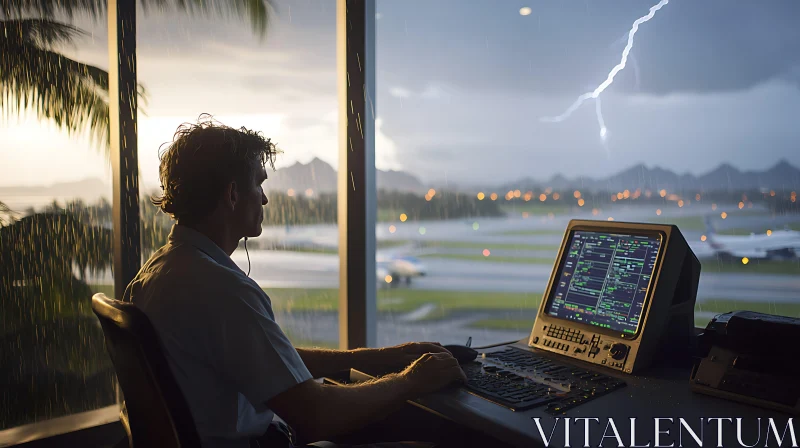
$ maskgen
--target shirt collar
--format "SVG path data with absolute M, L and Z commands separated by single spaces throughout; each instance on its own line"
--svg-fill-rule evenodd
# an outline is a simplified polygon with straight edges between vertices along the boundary
M 185 226 L 173 224 L 171 231 L 168 238 L 171 243 L 182 243 L 191 245 L 207 255 L 219 264 L 242 273 L 242 271 L 233 261 L 218 245 L 205 235 L 195 230 Z

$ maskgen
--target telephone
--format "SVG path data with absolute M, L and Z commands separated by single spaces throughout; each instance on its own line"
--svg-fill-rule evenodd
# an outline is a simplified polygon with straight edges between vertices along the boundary
M 748 311 L 735 311 L 718 315 L 711 320 L 698 338 L 697 353 L 690 379 L 692 391 L 716 396 L 789 413 L 800 415 L 800 366 L 800 319 Z

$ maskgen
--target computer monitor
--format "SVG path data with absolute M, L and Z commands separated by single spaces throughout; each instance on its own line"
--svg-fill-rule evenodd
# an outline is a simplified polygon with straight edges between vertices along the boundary
M 528 345 L 629 373 L 647 366 L 659 350 L 665 353 L 670 348 L 677 352 L 688 351 L 694 325 L 694 306 L 699 278 L 700 265 L 677 226 L 667 225 L 579 220 L 573 220 L 569 224 L 529 341 Z

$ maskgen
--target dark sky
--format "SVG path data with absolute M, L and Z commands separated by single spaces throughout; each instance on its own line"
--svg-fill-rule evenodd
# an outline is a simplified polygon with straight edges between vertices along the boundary
M 626 68 L 600 97 L 609 136 L 601 141 L 594 103 L 589 102 L 562 123 L 542 123 L 539 118 L 559 115 L 580 95 L 597 87 L 619 61 L 632 23 L 658 0 L 435 0 L 378 0 L 377 66 L 378 166 L 408 170 L 429 183 L 509 180 L 526 176 L 548 178 L 555 174 L 601 177 L 638 163 L 698 174 L 726 162 L 742 169 L 765 169 L 783 158 L 800 167 L 800 0 L 672 0 L 640 27 Z M 139 78 L 151 92 L 144 116 L 140 117 L 140 158 L 145 182 L 155 183 L 158 145 L 170 139 L 176 125 L 209 111 L 228 124 L 259 128 L 283 146 L 282 165 L 319 157 L 335 165 L 337 158 L 337 120 L 335 4 L 332 0 L 279 0 L 266 40 L 259 40 L 244 22 L 172 12 L 139 14 Z M 2 124 L 0 136 L 9 145 L 33 146 L 13 161 L 15 166 L 33 164 L 51 152 L 54 158 L 68 149 L 86 159 L 69 171 L 53 168 L 53 180 L 89 177 L 105 166 L 101 154 L 86 149 L 87 141 L 35 130 L 39 124 L 20 125 Z M 77 20 L 76 24 L 92 33 L 64 51 L 80 60 L 108 67 L 104 21 Z M 27 183 L 25 171 L 0 168 L 2 184 Z M 530 15 L 519 14 L 522 7 L 530 8 Z

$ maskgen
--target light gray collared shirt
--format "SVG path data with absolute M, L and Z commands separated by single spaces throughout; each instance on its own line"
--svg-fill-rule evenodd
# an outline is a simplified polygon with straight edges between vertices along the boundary
M 266 405 L 268 400 L 297 384 L 313 378 L 297 352 L 275 321 L 270 299 L 257 284 L 243 273 L 227 254 L 206 236 L 185 226 L 174 225 L 169 237 L 169 242 L 150 258 L 127 288 L 124 300 L 133 302 L 149 317 L 164 346 L 168 363 L 188 403 L 204 447 L 249 447 L 249 439 L 263 435 L 273 418 L 273 413 Z

